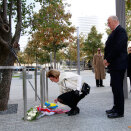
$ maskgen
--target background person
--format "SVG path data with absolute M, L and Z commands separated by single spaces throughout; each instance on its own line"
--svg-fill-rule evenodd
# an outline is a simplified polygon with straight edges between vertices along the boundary
M 128 47 L 128 64 L 127 73 L 127 77 L 129 77 L 130 83 L 130 93 L 131 91 L 131 47 Z
M 105 44 L 104 57 L 105 58 L 104 63 L 106 67 L 107 65 L 110 71 L 111 81 L 112 93 L 113 91 L 114 104 L 111 110 L 106 110 L 107 116 L 109 118 L 114 118 L 123 117 L 124 115 L 124 99 L 123 86 L 123 82 L 124 76 L 127 66 L 127 40 L 128 42 L 127 34 L 124 28 L 123 28 L 119 25 L 119 21 L 117 16 L 110 16 L 108 19 L 108 25 L 109 27 L 112 31 L 107 40 Z
M 85 97 L 89 92 L 90 91 L 86 89 L 88 88 L 86 87 L 91 88 L 87 85 L 89 84 L 84 83 L 82 87 L 82 80 L 81 76 L 71 72 L 61 72 L 61 73 L 57 70 L 52 70 L 48 71 L 46 75 L 48 76 L 51 81 L 57 83 L 60 87 L 61 96 L 60 94 L 57 98 L 57 99 L 54 100 L 55 103 L 59 102 L 63 104 L 67 105 L 72 109 L 67 113 L 69 116 L 79 114 L 80 110 L 77 105 L 79 101 Z
M 103 79 L 105 79 L 105 67 L 103 63 L 104 57 L 102 53 L 101 54 L 101 49 L 99 48 L 98 47 L 97 52 L 94 56 L 93 59 L 94 72 L 95 72 L 96 86 L 99 87 L 104 87 L 103 83 Z

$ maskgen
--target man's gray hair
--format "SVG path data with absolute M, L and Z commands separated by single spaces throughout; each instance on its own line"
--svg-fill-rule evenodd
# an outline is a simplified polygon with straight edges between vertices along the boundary
M 119 20 L 117 16 L 112 16 L 108 17 L 115 21 L 119 21 Z

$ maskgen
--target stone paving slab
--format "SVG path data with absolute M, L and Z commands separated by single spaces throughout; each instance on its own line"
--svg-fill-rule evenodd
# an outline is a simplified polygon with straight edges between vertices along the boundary
M 25 121 L 22 120 L 23 114 L 23 100 L 15 101 L 19 103 L 18 107 L 18 111 L 17 114 L 13 114 L 1 115 L 0 118 L 0 130 L 3 131 L 41 131 L 39 130 L 48 131 L 81 131 L 129 131 L 128 126 L 131 125 L 131 97 L 129 97 L 129 99 L 125 101 L 125 118 L 109 119 L 106 117 L 105 110 L 111 108 L 112 104 L 112 96 L 111 92 L 106 92 L 104 93 L 93 93 L 85 97 L 78 105 L 80 109 L 80 114 L 79 114 L 75 116 L 68 116 L 65 114 L 57 114 L 50 116 L 45 116 L 42 118 L 36 121 L 31 122 Z M 39 103 L 40 102 L 35 102 L 31 99 L 29 100 L 28 101 L 28 108 L 32 107 L 34 105 L 38 105 Z M 15 102 L 14 101 L 14 100 L 9 102 L 11 103 Z M 70 108 L 66 107 L 64 108 L 68 109 Z
M 7 110 L 3 111 L 0 111 L 0 115 L 12 114 L 17 113 L 18 104 L 8 104 Z

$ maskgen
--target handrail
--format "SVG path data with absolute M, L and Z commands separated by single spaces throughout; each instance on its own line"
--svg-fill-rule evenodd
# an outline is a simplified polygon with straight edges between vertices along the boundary
M 0 69 L 22 69 L 27 67 L 21 66 L 0 66 Z

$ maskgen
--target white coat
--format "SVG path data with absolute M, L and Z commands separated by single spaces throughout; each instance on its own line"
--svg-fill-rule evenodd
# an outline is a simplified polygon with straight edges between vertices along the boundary
M 59 78 L 59 82 L 57 83 L 60 87 L 60 93 L 62 94 L 66 92 L 68 92 L 72 90 L 76 90 L 81 91 L 82 85 L 82 77 L 81 76 L 71 72 L 61 72 Z

